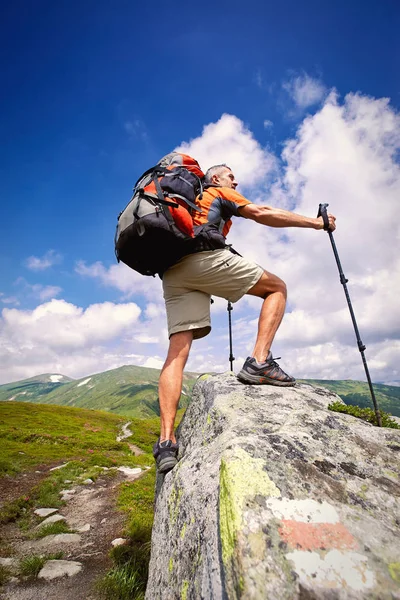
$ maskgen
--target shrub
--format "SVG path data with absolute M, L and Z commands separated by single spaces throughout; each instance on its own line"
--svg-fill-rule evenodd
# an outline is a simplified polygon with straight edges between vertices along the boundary
M 376 416 L 375 411 L 370 408 L 362 408 L 358 406 L 341 404 L 343 403 L 337 401 L 328 405 L 328 409 L 337 412 L 348 414 L 370 423 L 374 425 L 378 425 Z M 392 419 L 390 414 L 380 411 L 382 426 L 385 427 L 397 429 L 400 429 L 400 425 Z

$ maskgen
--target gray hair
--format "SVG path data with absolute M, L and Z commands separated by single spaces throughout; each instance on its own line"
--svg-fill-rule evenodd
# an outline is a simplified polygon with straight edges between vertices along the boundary
M 205 174 L 204 181 L 204 185 L 211 185 L 213 184 L 212 179 L 213 175 L 219 175 L 222 169 L 227 169 L 231 170 L 229 166 L 225 164 L 218 164 L 220 165 L 215 165 L 209 168 Z

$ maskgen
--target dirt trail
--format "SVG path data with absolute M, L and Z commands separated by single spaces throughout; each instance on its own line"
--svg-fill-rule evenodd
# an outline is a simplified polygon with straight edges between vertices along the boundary
M 142 476 L 147 470 L 143 470 L 137 474 L 128 474 L 118 471 L 112 475 L 107 470 L 91 484 L 72 485 L 75 493 L 69 495 L 64 507 L 60 508 L 57 514 L 64 516 L 69 527 L 77 533 L 73 536 L 49 536 L 35 540 L 27 540 L 15 522 L 0 526 L 0 536 L 3 548 L 12 549 L 12 553 L 6 553 L 18 562 L 26 556 L 63 552 L 62 560 L 80 562 L 83 570 L 71 577 L 66 576 L 48 581 L 41 579 L 30 580 L 17 576 L 0 589 L 0 600 L 98 600 L 99 596 L 95 586 L 97 581 L 112 567 L 112 560 L 108 557 L 112 547 L 111 542 L 115 539 L 121 537 L 125 521 L 125 515 L 117 510 L 116 501 L 120 484 L 125 481 L 132 481 Z M 58 464 L 53 464 L 39 467 L 33 472 L 0 480 L 0 502 L 3 504 L 28 493 L 32 488 L 49 475 L 49 470 Z
M 74 486 L 76 493 L 68 500 L 67 505 L 59 510 L 59 514 L 63 515 L 71 528 L 77 531 L 85 526 L 90 525 L 90 530 L 79 533 L 79 540 L 67 543 L 58 541 L 56 536 L 50 536 L 37 540 L 26 540 L 18 527 L 14 523 L 0 528 L 0 535 L 13 548 L 15 553 L 13 557 L 19 559 L 32 554 L 38 555 L 63 551 L 63 560 L 79 561 L 82 565 L 82 571 L 73 577 L 65 577 L 49 581 L 40 580 L 24 581 L 20 579 L 5 586 L 0 593 L 1 600 L 98 600 L 94 586 L 99 577 L 104 574 L 113 564 L 108 555 L 111 548 L 111 541 L 121 536 L 124 523 L 124 515 L 116 510 L 116 498 L 119 484 L 126 479 L 121 472 L 114 477 L 100 477 L 91 485 Z

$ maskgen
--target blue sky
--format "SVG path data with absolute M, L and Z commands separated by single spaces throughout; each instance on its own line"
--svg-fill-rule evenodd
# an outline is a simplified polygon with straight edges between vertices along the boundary
M 137 176 L 170 150 L 182 146 L 195 151 L 205 168 L 215 160 L 230 160 L 242 185 L 239 189 L 254 201 L 280 205 L 313 215 L 320 201 L 330 198 L 330 210 L 338 212 L 338 239 L 354 281 L 353 292 L 363 326 L 362 337 L 370 341 L 373 379 L 389 381 L 399 379 L 395 296 L 400 284 L 396 277 L 394 205 L 398 190 L 399 110 L 399 41 L 400 11 L 397 1 L 343 2 L 285 1 L 279 3 L 231 2 L 140 6 L 131 2 L 15 2 L 4 9 L 1 30 L 2 88 L 0 126 L 0 163 L 2 208 L 0 252 L 1 361 L 0 383 L 52 370 L 76 377 L 128 363 L 160 366 L 167 346 L 160 284 L 154 280 L 142 282 L 114 264 L 113 239 L 117 214 L 124 207 Z M 364 378 L 350 323 L 344 314 L 345 300 L 333 268 L 328 240 L 314 232 L 256 231 L 249 222 L 235 223 L 231 234 L 242 252 L 293 284 L 289 299 L 290 328 L 275 345 L 285 356 L 283 365 L 296 376 Z M 210 337 L 194 346 L 189 368 L 200 370 L 227 366 L 225 306 L 217 301 L 213 316 L 214 330 Z M 234 309 L 237 364 L 251 351 L 258 305 L 244 299 Z M 311 332 L 316 322 L 329 323 L 331 314 L 337 336 L 332 342 Z M 287 267 L 295 258 L 305 257 L 297 267 L 298 280 Z M 312 304 L 322 293 L 326 314 Z M 328 273 L 335 288 L 328 292 L 322 284 Z M 376 291 L 388 268 L 387 288 Z M 382 308 L 388 322 L 378 326 Z M 325 263 L 315 270 L 315 263 L 323 254 Z M 381 213 L 378 199 L 387 203 Z

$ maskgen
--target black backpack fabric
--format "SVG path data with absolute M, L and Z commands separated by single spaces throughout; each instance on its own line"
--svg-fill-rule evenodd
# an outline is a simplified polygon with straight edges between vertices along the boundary
M 216 226 L 209 224 L 194 227 L 192 217 L 193 211 L 199 211 L 195 204 L 196 196 L 202 193 L 202 182 L 203 174 L 197 162 L 187 155 L 174 152 L 166 156 L 154 167 L 145 172 L 139 179 L 135 185 L 132 198 L 126 207 L 119 215 L 115 240 L 115 250 L 117 259 L 141 274 L 153 276 L 157 274 L 161 277 L 166 270 L 188 254 L 201 251 L 225 247 L 225 239 Z

